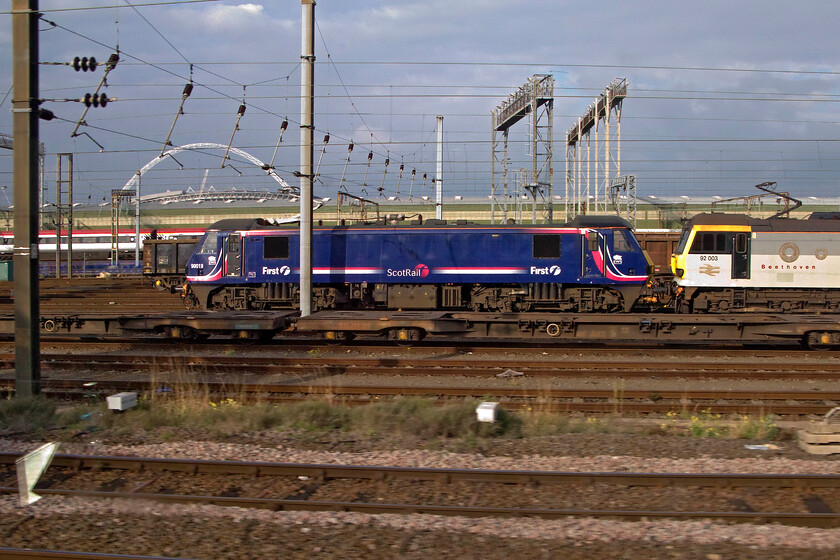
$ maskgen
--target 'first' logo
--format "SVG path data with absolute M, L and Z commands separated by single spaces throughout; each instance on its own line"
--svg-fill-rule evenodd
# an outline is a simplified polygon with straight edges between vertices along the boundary
M 536 267 L 532 266 L 530 269 L 530 273 L 534 275 L 548 275 L 557 276 L 561 274 L 561 266 L 554 265 L 550 267 Z

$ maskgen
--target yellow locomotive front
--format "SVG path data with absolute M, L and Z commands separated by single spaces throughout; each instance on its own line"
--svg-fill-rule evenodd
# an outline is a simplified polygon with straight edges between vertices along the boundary
M 671 259 L 671 268 L 679 286 L 732 287 L 743 285 L 743 281 L 750 278 L 749 263 L 751 228 L 747 221 L 747 217 L 740 215 L 701 214 L 691 219 L 683 231 L 680 241 Z

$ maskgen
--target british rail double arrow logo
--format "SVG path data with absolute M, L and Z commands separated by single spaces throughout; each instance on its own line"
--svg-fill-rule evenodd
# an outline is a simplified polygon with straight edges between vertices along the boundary
M 702 264 L 699 269 L 699 273 L 704 274 L 711 276 L 717 275 L 720 271 L 720 267 L 708 264 Z

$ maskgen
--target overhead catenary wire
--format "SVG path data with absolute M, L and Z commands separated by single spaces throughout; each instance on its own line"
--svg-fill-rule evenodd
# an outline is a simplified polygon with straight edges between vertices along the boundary
M 805 150 L 808 143 L 817 142 L 837 142 L 832 138 L 821 139 L 807 138 L 790 139 L 784 137 L 784 133 L 770 136 L 746 135 L 740 138 L 701 137 L 701 136 L 677 138 L 673 137 L 667 138 L 660 135 L 638 135 L 633 139 L 626 132 L 622 141 L 625 145 L 624 153 L 631 152 L 635 149 L 653 150 L 659 145 L 679 146 L 679 151 L 688 151 L 693 150 L 697 152 L 712 148 L 717 143 L 726 142 L 729 150 L 741 152 L 742 148 L 746 149 L 750 147 L 768 146 L 766 150 L 762 149 L 757 151 L 773 152 L 775 142 L 791 145 L 800 145 L 804 147 L 798 149 Z M 377 133 L 383 128 L 376 126 L 376 119 L 395 115 L 390 111 L 381 112 L 375 111 L 366 111 L 356 102 L 365 99 L 379 99 L 387 97 L 394 99 L 408 99 L 408 97 L 396 97 L 401 94 L 419 99 L 447 99 L 449 93 L 458 94 L 450 89 L 460 87 L 465 84 L 456 84 L 438 89 L 434 86 L 394 84 L 376 84 L 380 87 L 387 87 L 398 90 L 396 94 L 390 96 L 368 92 L 358 92 L 354 89 L 368 86 L 364 84 L 353 84 L 346 82 L 346 76 L 339 76 L 338 80 L 333 80 L 334 86 L 343 88 L 348 96 L 345 101 L 351 100 L 355 104 L 347 111 L 330 111 L 329 115 L 350 115 L 357 119 L 365 119 L 364 127 L 368 129 L 368 133 Z M 789 98 L 798 103 L 806 102 L 813 103 L 834 102 L 838 96 L 831 94 L 794 93 L 786 92 L 761 92 L 751 88 L 742 92 L 721 88 L 707 92 L 702 90 L 685 88 L 687 89 L 657 89 L 635 90 L 636 96 L 630 98 L 640 102 L 647 99 L 657 102 L 663 98 L 671 98 L 677 100 L 707 100 L 718 97 L 720 101 L 728 102 L 735 98 L 742 100 L 763 102 L 771 98 L 777 101 L 785 101 Z M 425 131 L 425 127 L 414 126 L 409 129 L 405 128 L 400 129 L 397 134 L 403 136 L 404 140 L 393 136 L 386 142 L 381 142 L 381 137 L 376 137 L 377 145 L 371 145 L 371 153 L 385 154 L 386 160 L 392 152 L 410 155 L 411 150 L 416 150 L 415 154 L 422 153 L 425 143 L 420 140 L 415 141 L 411 138 L 420 138 Z M 452 142 L 448 149 L 453 150 L 452 146 L 464 147 L 464 157 L 450 158 L 446 162 L 455 165 L 479 165 L 483 163 L 481 156 L 468 157 L 467 150 L 471 153 L 477 152 L 472 148 L 487 145 L 487 139 L 481 140 L 477 136 L 472 139 L 468 139 L 462 142 Z M 807 123 L 812 122 L 807 120 L 783 119 L 751 119 L 747 118 L 733 119 L 725 119 L 681 117 L 652 116 L 651 119 L 663 120 L 672 119 L 676 122 L 680 121 L 713 122 L 729 121 L 762 123 L 767 122 L 792 122 Z M 498 88 L 508 86 L 490 86 L 476 85 L 473 92 L 461 93 L 462 97 L 450 97 L 454 99 L 474 99 L 479 100 L 490 97 L 497 98 L 497 96 L 486 93 L 494 87 Z M 337 163 L 330 161 L 330 154 L 326 155 L 322 151 L 322 157 L 319 161 L 319 170 L 326 179 L 331 170 L 337 171 Z M 338 127 L 331 132 L 336 140 L 347 136 L 348 143 L 352 141 L 354 133 L 353 127 L 342 130 L 347 127 Z M 253 101 L 258 105 L 263 104 L 268 109 L 274 109 L 267 100 L 279 99 L 284 96 L 249 96 L 249 106 Z M 624 161 L 631 162 L 660 161 L 678 164 L 684 159 L 650 158 L 630 158 L 624 157 Z M 261 149 L 267 144 L 256 139 L 245 138 L 244 134 L 239 138 L 249 140 L 243 149 Z M 220 90 L 229 100 L 234 98 L 228 95 L 228 86 L 218 85 L 219 80 L 204 80 L 212 87 Z M 362 169 L 349 160 L 349 151 L 348 160 L 344 162 L 344 170 L 342 174 L 346 176 L 347 172 L 356 172 Z M 341 61 L 329 60 L 329 66 L 339 71 L 346 67 Z M 109 150 L 110 153 L 136 153 L 142 155 L 146 150 Z M 735 71 L 743 71 L 743 69 L 710 69 L 684 67 L 685 70 L 697 70 L 708 71 L 712 70 Z M 219 100 L 223 97 L 209 95 L 195 96 L 195 100 L 206 99 Z M 251 80 L 245 79 L 230 80 L 227 76 L 219 78 L 237 86 L 239 81 L 248 82 Z M 127 140 L 140 135 L 124 134 L 119 130 L 110 130 L 112 134 L 123 135 Z M 462 170 L 453 171 L 453 177 L 466 177 L 470 172 Z M 146 99 L 142 96 L 132 96 L 139 101 L 155 102 L 152 100 L 159 97 L 153 95 Z M 582 67 L 601 68 L 599 67 L 620 68 L 622 66 L 593 65 L 578 65 Z M 813 161 L 824 162 L 831 161 L 831 154 L 817 158 Z M 589 94 L 569 95 L 568 99 L 589 98 Z M 760 162 L 765 160 L 740 157 L 737 161 L 751 162 L 755 161 Z M 786 157 L 777 161 L 800 161 L 805 162 L 809 160 Z M 646 118 L 641 116 L 625 115 L 622 120 L 641 119 Z M 569 88 L 565 93 L 586 92 L 586 88 L 574 89 Z M 516 147 L 524 145 L 522 140 L 511 140 L 511 146 Z M 470 117 L 486 119 L 488 115 L 476 113 Z M 254 129 L 248 128 L 248 132 L 263 130 L 270 130 L 270 126 Z M 109 116 L 97 114 L 97 119 L 102 119 L 101 123 L 107 120 Z M 255 83 L 269 83 L 283 78 L 274 78 Z M 224 113 L 207 111 L 198 114 L 208 115 Z M 218 70 L 218 68 L 206 68 L 214 62 L 204 63 L 206 70 Z M 117 125 L 103 128 L 124 128 L 129 131 L 130 128 Z M 735 158 L 728 157 L 721 160 L 727 162 L 736 161 Z M 406 115 L 420 117 L 419 113 L 405 113 Z M 328 97 L 334 100 L 337 98 L 334 91 Z M 143 4 L 126 3 L 132 6 L 142 6 Z M 272 166 L 276 155 L 277 145 L 275 147 L 275 154 L 272 158 Z M 386 61 L 381 64 L 393 64 L 395 61 Z M 170 63 L 155 63 L 162 67 Z M 400 191 L 398 178 L 396 192 Z M 383 174 L 383 180 L 387 172 L 387 166 Z M 419 63 L 427 63 L 426 61 L 411 61 Z M 280 118 L 279 114 L 275 110 L 274 115 Z M 365 186 L 367 177 L 361 182 Z M 704 144 L 708 144 L 710 148 L 705 148 Z M 297 63 L 286 63 L 293 64 L 297 69 Z M 373 66 L 381 62 L 373 62 Z M 790 73 L 795 77 L 798 73 Z M 815 151 L 819 151 L 818 143 Z M 432 60 L 427 62 L 437 64 Z M 778 72 L 788 72 L 783 69 Z M 693 166 L 698 169 L 703 166 Z M 429 111 L 430 116 L 435 113 Z M 702 157 L 696 161 L 703 161 Z M 469 128 L 463 125 L 462 129 Z M 441 96 L 434 93 L 440 92 Z M 218 158 L 218 153 L 213 155 Z M 296 144 L 288 144 L 292 147 Z M 653 95 L 642 95 L 646 93 Z
M 44 20 L 54 27 L 61 29 L 97 44 L 107 47 L 107 45 L 96 40 L 62 26 L 52 21 Z M 165 69 L 156 64 L 150 63 L 140 58 L 126 53 L 122 51 L 123 55 L 151 67 L 156 68 L 174 76 L 180 76 L 176 73 Z M 215 88 L 208 87 L 200 83 L 193 80 L 195 84 L 205 88 L 223 97 L 230 99 L 235 99 L 234 97 L 219 91 Z M 279 118 L 279 114 L 261 107 L 257 106 L 257 110 L 273 115 Z M 207 70 L 198 64 L 194 64 L 195 70 L 203 70 L 227 80 L 228 79 Z M 370 131 L 371 137 L 375 137 L 374 132 Z M 106 151 L 100 145 L 100 151 Z M 250 106 L 254 107 L 253 103 L 249 103 Z M 116 130 L 112 132 L 119 134 Z M 86 122 L 84 126 L 89 126 Z M 235 127 L 234 134 L 237 131 Z M 243 83 L 241 86 L 246 87 Z M 132 136 L 128 134 L 125 136 Z M 229 81 L 236 83 L 232 80 Z
M 133 7 L 168 6 L 182 4 L 194 4 L 215 2 L 219 2 L 222 0 L 170 0 L 163 2 L 146 2 L 138 4 L 128 5 L 83 6 L 68 8 L 53 8 L 43 9 L 39 8 L 39 12 L 68 12 L 85 11 L 109 9 L 117 9 Z M 0 12 L 0 14 L 10 14 L 13 12 Z

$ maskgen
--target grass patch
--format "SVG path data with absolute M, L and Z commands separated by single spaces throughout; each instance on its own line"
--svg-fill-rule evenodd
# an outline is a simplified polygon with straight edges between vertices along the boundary
M 427 446 L 435 446 L 446 440 L 457 440 L 474 447 L 481 439 L 539 437 L 573 433 L 651 433 L 700 438 L 718 438 L 760 440 L 776 440 L 786 437 L 770 415 L 725 417 L 705 411 L 689 414 L 669 413 L 661 424 L 642 426 L 621 421 L 621 415 L 587 416 L 558 413 L 539 408 L 514 412 L 498 408 L 496 423 L 477 422 L 475 401 L 439 406 L 430 400 L 419 398 L 400 398 L 358 407 L 347 406 L 326 399 L 287 404 L 246 401 L 247 397 L 233 386 L 227 397 L 213 397 L 199 385 L 183 385 L 162 393 L 151 393 L 140 398 L 138 406 L 122 413 L 110 412 L 103 401 L 58 409 L 55 403 L 43 397 L 0 401 L 0 431 L 9 434 L 35 434 L 49 429 L 57 439 L 92 432 L 102 432 L 107 437 L 122 440 L 131 439 L 132 435 L 151 434 L 163 441 L 186 437 L 209 438 L 230 438 L 249 433 L 273 432 L 290 432 L 303 439 L 338 433 L 352 433 L 374 438 L 397 437 L 425 441 Z
M 613 433 L 624 432 L 628 430 L 627 426 L 621 426 L 614 422 L 615 416 L 611 415 L 600 417 L 590 417 L 578 415 L 570 415 L 538 410 L 534 411 L 525 410 L 521 413 L 523 433 L 529 436 L 548 436 L 572 433 Z
M 28 433 L 41 431 L 56 424 L 58 419 L 56 404 L 42 396 L 35 396 L 26 398 L 13 398 L 8 400 L 0 401 L 0 430 L 14 433 L 21 432 Z
M 681 414 L 674 412 L 667 413 L 665 422 L 660 425 L 662 433 L 701 438 L 750 439 L 773 440 L 781 439 L 785 436 L 771 415 L 760 415 L 756 417 L 745 415 L 734 417 L 725 417 L 720 414 L 713 414 L 709 409 L 689 414 Z
M 389 433 L 411 434 L 424 439 L 444 438 L 491 437 L 501 436 L 518 437 L 522 435 L 521 429 L 522 423 L 518 417 L 502 409 L 497 409 L 496 423 L 478 422 L 476 416 L 476 403 L 469 403 L 435 406 L 432 401 L 416 398 L 405 398 L 361 408 L 357 421 L 362 432 L 370 434 Z
M 781 439 L 782 435 L 782 431 L 771 416 L 763 415 L 755 418 L 744 416 L 739 418 L 732 430 L 734 437 L 741 439 L 761 439 L 774 440 Z
M 437 406 L 431 401 L 418 398 L 397 399 L 358 407 L 351 407 L 322 400 L 311 400 L 293 404 L 242 403 L 232 398 L 216 401 L 197 398 L 190 402 L 181 397 L 169 400 L 165 398 L 141 399 L 137 407 L 120 414 L 103 414 L 100 420 L 102 427 L 124 435 L 132 429 L 157 433 L 162 436 L 174 429 L 185 430 L 200 430 L 212 436 L 230 436 L 248 432 L 273 431 L 294 431 L 304 434 L 323 434 L 333 432 L 354 432 L 371 436 L 398 435 L 426 439 L 460 439 L 499 437 L 518 437 L 522 435 L 520 418 L 503 410 L 498 412 L 496 424 L 477 422 L 474 403 Z

